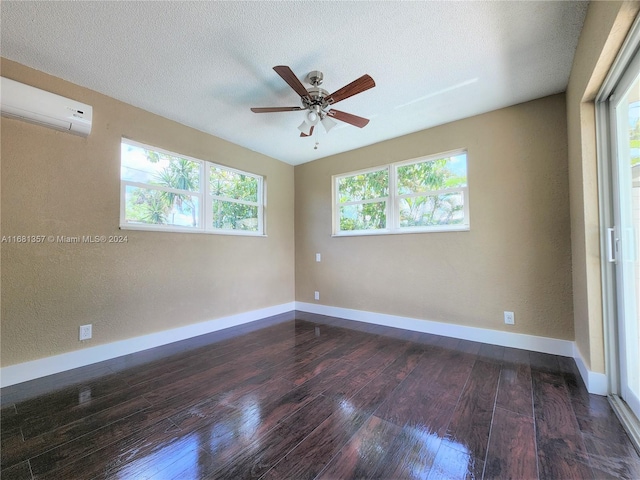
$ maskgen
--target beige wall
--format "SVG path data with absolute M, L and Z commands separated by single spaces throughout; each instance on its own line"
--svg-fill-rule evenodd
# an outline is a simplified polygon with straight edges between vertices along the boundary
M 294 301 L 293 167 L 83 88 L 3 59 L 1 64 L 2 75 L 94 106 L 93 130 L 89 137 L 83 138 L 10 119 L 1 118 L 1 175 L 2 235 L 128 235 L 127 244 L 1 244 L 2 282 L 1 366 L 5 366 L 243 312 Z M 212 161 L 267 176 L 268 238 L 217 235 L 119 231 L 119 153 L 121 136 L 201 159 Z M 93 341 L 78 343 L 78 325 L 93 323 Z
M 567 115 L 572 251 L 574 321 L 576 334 L 576 344 L 589 368 L 594 372 L 605 373 L 600 258 L 597 163 L 596 159 L 595 118 L 594 99 L 640 7 L 640 2 L 591 2 L 587 14 L 575 56 L 567 92 Z
M 321 304 L 570 340 L 574 338 L 571 286 L 571 265 L 565 98 L 563 93 L 441 126 L 295 167 L 296 231 L 296 300 L 314 304 L 313 293 L 319 291 Z M 460 232 L 347 237 L 331 237 L 331 176 L 337 174 L 450 150 L 468 148 L 468 167 L 471 231 Z M 511 327 L 503 324 L 503 310 L 515 311 L 516 325 Z M 322 262 L 315 263 L 315 253 L 322 253 Z

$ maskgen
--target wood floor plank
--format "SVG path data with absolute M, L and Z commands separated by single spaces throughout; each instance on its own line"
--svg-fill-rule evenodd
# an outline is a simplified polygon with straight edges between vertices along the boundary
M 384 370 L 385 374 L 392 375 L 400 381 L 407 377 L 417 365 L 424 353 L 424 347 L 414 344 L 409 344 L 405 350 Z
M 517 364 L 509 362 L 504 362 L 500 374 L 496 404 L 499 407 L 507 409 L 519 414 L 533 417 L 533 395 L 532 388 L 531 371 L 528 364 Z
M 376 415 L 399 426 L 409 425 L 420 428 L 424 427 L 442 437 L 445 433 L 448 426 L 457 401 L 471 371 L 475 360 L 474 356 L 455 351 L 433 348 L 426 351 L 414 369 L 390 395 L 377 411 Z
M 359 410 L 366 411 L 372 413 L 376 411 L 380 405 L 382 405 L 393 390 L 400 384 L 401 380 L 396 376 L 388 375 L 385 371 L 377 376 L 359 390 L 349 399 L 349 403 Z
M 338 453 L 320 473 L 318 479 L 333 480 L 340 478 L 373 478 L 375 472 L 378 468 L 391 444 L 399 433 L 401 428 L 372 415 L 345 446 Z
M 28 460 L 12 466 L 2 470 L 1 476 L 2 480 L 32 480 L 32 476 Z
M 68 388 L 73 388 L 90 384 L 96 381 L 101 382 L 112 377 L 114 373 L 105 361 L 100 363 L 89 365 L 71 370 L 21 383 L 2 388 L 2 395 L 0 395 L 0 402 L 3 407 L 7 405 L 13 404 L 17 405 L 36 398 L 45 398 L 52 394 L 62 391 Z
M 443 439 L 429 428 L 419 425 L 405 425 L 391 443 L 378 467 L 371 478 L 388 479 L 427 479 L 435 461 L 437 454 Z
M 379 353 L 371 357 L 361 365 L 356 366 L 346 365 L 351 366 L 350 373 L 332 382 L 327 388 L 323 390 L 322 394 L 326 396 L 331 396 L 338 399 L 349 399 L 354 395 L 363 387 L 384 371 L 394 359 L 380 351 Z
M 467 383 L 456 406 L 446 435 L 449 445 L 453 448 L 457 448 L 469 454 L 476 459 L 484 461 L 486 454 L 497 390 L 500 368 L 499 364 L 482 360 L 476 360 Z
M 455 480 L 466 479 L 470 480 L 481 479 L 484 466 L 484 462 L 471 455 L 456 448 L 454 448 L 443 442 L 438 451 L 436 458 L 428 476 L 428 480 Z M 527 480 L 522 477 L 517 480 Z
M 19 440 L 1 447 L 2 467 L 13 465 L 33 457 L 64 444 L 84 435 L 95 431 L 105 426 L 128 417 L 149 407 L 150 403 L 142 397 L 138 397 L 131 400 L 101 411 L 93 415 L 80 419 L 56 429 L 34 437 L 29 438 L 25 441 Z
M 498 345 L 482 344 L 478 352 L 478 357 L 486 362 L 490 362 L 494 363 L 501 364 L 503 360 L 505 351 L 505 347 L 499 346 Z
M 131 425 L 141 425 L 141 422 L 122 424 L 113 424 L 100 430 L 95 434 L 89 434 L 30 459 L 32 471 L 34 478 L 91 478 L 102 475 L 108 475 L 113 469 L 125 464 L 132 456 L 141 455 L 145 448 L 150 449 L 162 448 L 178 431 L 177 427 L 166 419 L 142 428 L 131 428 Z M 120 427 L 124 427 L 127 434 L 123 434 Z
M 614 437 L 603 439 L 590 435 L 583 435 L 586 448 L 589 454 L 590 464 L 595 471 L 613 478 L 633 480 L 640 479 L 640 457 L 628 440 L 624 440 L 620 441 Z
M 66 425 L 78 422 L 107 410 L 112 410 L 116 406 L 123 406 L 119 409 L 121 416 L 125 416 L 148 407 L 151 403 L 139 395 L 138 391 L 127 389 L 117 391 L 111 395 L 105 395 L 95 399 L 91 397 L 91 392 L 87 390 L 85 399 L 81 400 L 77 406 L 53 410 L 48 415 L 26 418 L 22 424 L 22 430 L 25 441 L 60 428 Z
M 339 358 L 339 356 L 321 356 L 313 355 L 302 359 L 298 361 L 295 360 L 290 363 L 279 368 L 277 375 L 296 385 L 300 385 L 324 371 L 335 363 Z
M 280 423 L 266 434 L 257 438 L 229 461 L 221 466 L 207 478 L 223 479 L 258 478 L 262 476 L 339 408 L 333 399 L 317 396 L 313 400 Z
M 532 376 L 534 388 L 534 408 L 538 456 L 539 474 L 541 478 L 572 478 L 589 479 L 593 478 L 588 456 L 565 383 L 558 382 L 558 376 L 552 373 L 532 369 Z
M 11 404 L 3 406 L 0 410 L 0 421 L 4 428 L 10 428 L 8 429 L 19 427 L 19 419 L 17 414 L 17 410 L 15 404 Z
M 24 450 L 24 442 L 19 428 L 15 428 L 5 434 L 0 443 L 0 453 L 1 461 L 0 468 L 5 469 L 13 466 L 26 460 L 41 450 L 40 446 L 29 455 L 21 454 Z
M 498 480 L 505 479 L 534 479 L 538 477 L 536 443 L 534 422 L 531 416 L 521 415 L 496 406 L 485 465 L 484 480 L 494 479 Z
M 296 479 L 313 479 L 321 472 L 334 456 L 338 454 L 348 441 L 360 428 L 368 418 L 369 414 L 352 408 L 348 405 L 343 403 L 334 413 L 325 420 L 295 447 L 289 452 L 264 475 L 263 480 L 279 480 L 287 478 Z
M 522 350 L 514 348 L 505 347 L 504 350 L 503 362 L 511 364 L 520 365 L 530 366 L 530 352 L 526 350 Z
M 537 352 L 529 352 L 530 364 L 531 370 L 534 371 L 543 372 L 561 375 L 557 358 L 557 356 L 549 354 Z
M 151 479 L 156 480 L 198 480 L 203 479 L 215 472 L 219 465 L 218 460 L 214 458 L 203 448 L 197 448 L 186 450 L 184 455 L 179 456 L 175 455 L 167 458 L 162 459 L 162 468 Z M 207 444 L 207 439 L 199 439 L 199 443 Z

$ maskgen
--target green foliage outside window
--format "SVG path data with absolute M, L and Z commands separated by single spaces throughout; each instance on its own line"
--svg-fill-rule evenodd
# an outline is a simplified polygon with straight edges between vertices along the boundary
M 162 225 L 210 230 L 239 230 L 249 232 L 258 232 L 261 227 L 259 220 L 261 213 L 260 205 L 261 185 L 261 178 L 204 162 L 145 148 L 143 146 L 122 142 L 122 167 L 121 178 L 124 185 L 124 223 L 129 224 Z M 202 208 L 206 208 L 205 214 L 209 216 L 210 223 L 205 222 L 205 228 L 200 223 Z M 200 177 L 208 172 L 209 178 Z M 210 198 L 210 202 L 205 202 L 207 194 Z
M 224 229 L 257 231 L 259 227 L 258 222 L 258 206 L 254 205 L 224 200 L 229 199 L 257 203 L 258 199 L 258 179 L 254 177 L 232 171 L 219 168 L 211 168 L 210 179 L 210 193 L 214 196 L 212 212 L 213 220 L 213 227 L 217 229 Z
M 467 186 L 466 165 L 466 152 L 457 155 L 384 168 L 379 170 L 338 177 L 336 184 L 337 192 L 337 212 L 340 232 L 356 231 L 413 228 L 447 225 L 460 225 L 465 223 L 464 202 L 464 192 Z M 396 227 L 387 224 L 388 206 L 396 211 Z M 390 171 L 394 176 L 395 192 L 390 192 Z
M 127 187 L 127 195 L 126 212 L 128 221 L 151 224 L 178 225 L 196 227 L 198 223 L 198 198 L 195 196 L 162 190 L 148 189 L 140 187 Z M 142 148 L 149 164 L 166 165 L 159 169 L 149 169 L 153 172 L 148 184 L 186 191 L 199 192 L 200 163 Z
M 368 200 L 382 199 L 388 196 L 389 183 L 388 169 L 374 171 L 340 178 L 338 184 L 338 194 L 340 203 Z M 386 229 L 386 201 L 340 206 L 340 229 L 344 231 L 379 229 Z
M 422 227 L 438 225 L 454 225 L 463 223 L 463 199 L 461 193 L 445 193 L 434 195 L 427 195 L 432 192 L 466 186 L 466 175 L 464 176 L 454 173 L 450 167 L 451 158 L 442 158 L 433 160 L 401 166 L 397 168 L 398 194 L 403 195 L 408 194 L 425 193 L 426 195 L 415 195 L 402 198 L 400 202 L 400 227 Z

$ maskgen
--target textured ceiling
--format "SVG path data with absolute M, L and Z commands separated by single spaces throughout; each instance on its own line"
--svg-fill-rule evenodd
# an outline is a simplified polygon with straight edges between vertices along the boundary
M 83 86 L 294 165 L 565 90 L 587 4 L 583 2 L 548 1 L 452 2 L 331 2 L 309 1 L 279 2 L 131 2 L 127 1 L 57 2 L 3 1 L 0 6 L 1 30 L 0 54 L 4 57 Z M 300 138 L 298 129 L 305 112 L 253 114 L 249 107 L 299 106 L 299 97 L 271 68 L 276 65 L 289 65 L 302 81 L 311 69 L 324 72 L 323 88 L 332 92 L 366 73 L 373 77 L 377 87 L 343 101 L 335 108 L 372 119 L 363 130 L 341 122 L 328 134 L 318 127 L 312 138 Z

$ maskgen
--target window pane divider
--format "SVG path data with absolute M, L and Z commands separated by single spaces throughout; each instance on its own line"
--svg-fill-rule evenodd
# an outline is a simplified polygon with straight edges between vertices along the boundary
M 360 205 L 374 203 L 381 203 L 387 201 L 388 201 L 389 197 L 379 197 L 381 198 L 362 200 L 358 201 L 340 202 L 337 204 L 341 207 L 343 206 Z
M 454 187 L 456 188 L 451 188 L 439 190 L 431 190 L 401 194 L 397 195 L 397 198 L 403 198 L 418 197 L 431 196 L 444 195 L 450 193 L 455 193 L 464 192 L 466 189 L 466 187 Z
M 241 204 L 251 206 L 259 206 L 258 202 L 235 199 L 234 198 L 221 196 L 210 194 L 211 198 L 215 200 Z
M 165 191 L 165 192 L 191 196 L 201 196 L 201 192 L 197 191 L 184 190 L 167 187 L 160 185 L 150 184 L 137 182 L 126 180 L 122 180 L 122 183 L 128 186 L 132 186 L 136 187 L 150 190 L 154 190 Z

